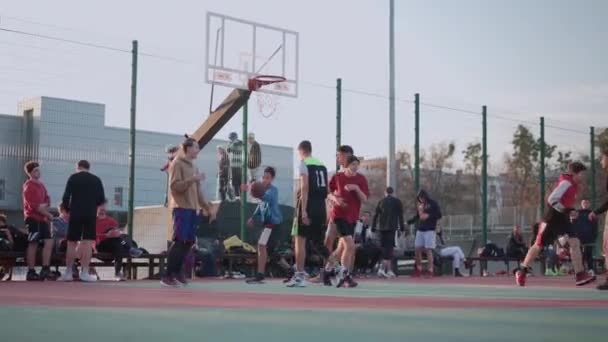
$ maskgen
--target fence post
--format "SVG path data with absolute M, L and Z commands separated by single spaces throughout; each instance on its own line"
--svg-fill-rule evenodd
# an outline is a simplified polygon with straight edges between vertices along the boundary
M 342 106 L 342 81 L 339 77 L 336 82 L 336 151 L 341 145 L 341 128 Z M 336 161 L 336 171 L 340 170 L 340 165 Z
M 545 118 L 541 116 L 540 121 L 540 172 L 539 176 L 540 190 L 540 217 L 544 216 L 545 208 L 545 198 L 546 184 L 545 165 L 545 161 L 546 157 L 545 154 L 546 150 L 545 137 Z
M 482 108 L 482 219 L 483 239 L 483 243 L 484 247 L 487 243 L 488 227 L 488 181 L 488 161 L 487 138 L 487 106 L 484 105 Z
M 416 93 L 415 96 L 415 136 L 414 153 L 415 155 L 414 166 L 415 190 L 417 194 L 420 189 L 420 94 Z
M 138 41 L 134 40 L 132 43 L 132 58 L 131 91 L 130 114 L 130 126 L 129 130 L 130 138 L 129 163 L 129 179 L 127 225 L 128 236 L 133 237 L 133 227 L 134 205 L 135 162 L 136 125 L 136 105 L 137 83 L 138 59 Z

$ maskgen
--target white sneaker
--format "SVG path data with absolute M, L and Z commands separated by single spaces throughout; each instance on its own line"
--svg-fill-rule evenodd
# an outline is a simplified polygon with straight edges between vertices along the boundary
M 118 282 L 121 282 L 126 281 L 126 278 L 122 272 L 118 272 L 120 273 L 115 274 L 114 280 Z
M 386 273 L 387 278 L 391 279 L 396 278 L 396 275 L 392 270 L 387 272 Z
M 307 286 L 307 282 L 304 278 L 303 275 L 300 274 L 293 277 L 286 283 L 286 286 L 292 288 L 299 287 L 297 288 L 302 288 Z
M 65 282 L 72 282 L 73 280 L 73 274 L 71 271 L 67 271 L 67 269 L 58 280 L 58 281 Z
M 388 278 L 388 274 L 381 268 L 380 268 L 377 273 L 377 276 L 380 278 Z
M 84 282 L 96 282 L 97 280 L 97 276 L 89 274 L 88 272 L 82 272 L 81 270 L 79 277 L 80 275 L 80 280 Z
M 237 271 L 232 273 L 232 277 L 235 279 L 245 279 L 246 277 L 247 276 Z

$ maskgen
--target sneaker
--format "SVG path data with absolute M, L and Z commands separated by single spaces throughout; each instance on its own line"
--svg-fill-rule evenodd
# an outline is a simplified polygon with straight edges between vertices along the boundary
M 411 277 L 416 278 L 420 278 L 422 276 L 422 272 L 418 269 L 417 269 L 413 272 L 415 273 L 412 273 Z
M 516 270 L 515 275 L 516 280 L 516 284 L 522 287 L 524 287 L 526 283 L 526 277 L 528 272 L 527 268 L 520 268 Z
M 434 276 L 434 272 L 433 270 L 429 270 L 425 272 L 424 272 L 423 276 L 426 278 L 433 278 Z
M 126 281 L 126 278 L 122 272 L 119 272 L 115 274 L 114 279 L 115 281 L 120 282 Z
M 177 288 L 181 287 L 180 286 L 176 280 L 175 279 L 175 278 L 167 276 L 163 276 L 160 282 L 161 286 L 166 287 Z
M 237 279 L 242 279 L 246 278 L 246 275 L 243 274 L 237 271 L 238 272 L 233 272 L 232 274 L 232 278 Z
M 50 268 L 46 267 L 41 270 L 40 275 L 41 280 L 46 280 L 53 281 L 57 280 L 54 273 L 52 272 L 51 272 Z
M 347 288 L 354 288 L 358 286 L 358 284 L 357 282 L 353 280 L 352 275 L 348 274 L 345 278 L 343 286 Z
M 335 273 L 332 269 L 331 271 L 323 270 L 321 275 L 322 277 L 323 284 L 326 286 L 333 286 L 336 285 L 332 282 L 332 278 L 335 278 Z
M 336 287 L 338 288 L 343 287 L 347 287 L 347 282 L 350 280 L 348 279 L 352 280 L 352 276 L 351 275 L 346 269 L 342 269 L 338 274 L 336 277 L 337 278 L 337 282 Z
M 392 279 L 396 278 L 396 274 L 391 270 L 389 270 L 389 271 L 385 273 L 387 278 Z
M 307 286 L 307 283 L 302 274 L 296 274 L 290 281 L 286 283 L 286 286 L 292 288 L 297 288 L 295 287 L 302 288 Z
M 143 253 L 143 251 L 138 248 L 130 248 L 129 253 L 131 257 L 136 258 L 140 258 Z
M 457 269 L 454 273 L 454 277 L 464 277 L 464 275 L 458 270 Z
M 91 275 L 90 273 L 81 271 L 79 275 L 80 280 L 84 282 L 96 282 L 98 279 L 99 278 L 95 275 Z
M 608 278 L 605 282 L 597 286 L 597 289 L 600 290 L 608 290 Z
M 26 280 L 29 281 L 41 281 L 45 279 L 38 274 L 37 274 L 35 270 L 28 270 L 26 277 Z
M 583 271 L 576 274 L 576 286 L 582 286 L 594 281 L 595 281 L 596 277 L 591 275 L 587 272 Z
M 67 269 L 66 269 L 65 273 L 59 278 L 58 277 L 58 281 L 66 282 L 70 282 L 74 281 L 74 276 L 71 270 Z
M 246 283 L 249 284 L 263 284 L 265 279 L 264 275 L 260 273 L 256 273 L 256 275 L 252 278 L 246 280 Z
M 380 278 L 388 278 L 388 274 L 381 268 L 380 268 L 377 273 L 377 276 Z
M 185 274 L 181 273 L 179 275 L 174 278 L 174 279 L 178 284 L 178 285 L 182 287 L 186 287 L 189 283 L 190 282 L 186 279 Z
M 291 280 L 295 275 L 295 271 L 292 269 L 291 269 L 288 271 L 287 278 L 283 280 L 283 283 L 287 283 L 291 281 Z

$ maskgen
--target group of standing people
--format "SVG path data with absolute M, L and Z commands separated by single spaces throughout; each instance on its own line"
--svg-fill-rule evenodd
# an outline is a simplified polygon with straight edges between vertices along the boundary
M 217 147 L 218 169 L 218 182 L 217 186 L 218 198 L 223 201 L 227 199 L 233 200 L 240 196 L 242 181 L 242 170 L 244 159 L 244 145 L 243 141 L 239 140 L 236 132 L 229 133 L 229 143 L 225 146 L 220 145 Z M 250 182 L 258 180 L 259 172 L 262 162 L 262 156 L 260 144 L 256 140 L 254 133 L 249 133 L 247 139 L 249 148 L 247 162 L 247 166 L 248 174 L 246 179 Z
M 67 220 L 67 226 L 66 271 L 59 280 L 66 281 L 73 281 L 73 267 L 77 254 L 77 246 L 81 269 L 79 277 L 82 281 L 92 282 L 97 280 L 96 276 L 89 274 L 89 266 L 96 237 L 96 226 L 97 208 L 105 202 L 104 190 L 101 180 L 90 172 L 90 165 L 88 161 L 82 160 L 77 163 L 76 173 L 70 176 L 67 182 L 60 206 Z M 28 234 L 28 245 L 26 259 L 28 270 L 26 277 L 28 281 L 43 280 L 56 280 L 56 274 L 50 271 L 50 264 L 54 243 L 51 225 L 54 217 L 50 210 L 51 200 L 48 192 L 44 184 L 41 180 L 41 166 L 38 162 L 30 161 L 24 165 L 24 170 L 28 177 L 23 186 L 23 209 L 25 224 Z M 43 243 L 42 266 L 40 273 L 35 271 L 37 249 Z

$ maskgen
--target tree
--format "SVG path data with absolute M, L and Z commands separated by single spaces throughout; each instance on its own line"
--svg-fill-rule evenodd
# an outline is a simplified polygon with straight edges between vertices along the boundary
M 541 143 L 540 139 L 536 139 L 531 131 L 525 125 L 519 125 L 514 133 L 512 143 L 513 147 L 513 151 L 512 155 L 507 157 L 506 161 L 509 177 L 512 181 L 514 185 L 514 197 L 517 201 L 516 206 L 522 208 L 528 206 L 534 206 L 538 204 L 539 200 L 538 191 L 538 181 L 537 176 L 540 171 L 540 159 Z M 545 142 L 545 166 L 546 170 L 550 170 L 549 163 L 558 147 Z
M 480 171 L 482 164 L 482 147 L 480 143 L 469 143 L 464 151 L 461 152 L 464 154 L 465 171 L 473 176 L 474 183 L 474 187 L 473 192 L 474 193 L 473 210 L 474 217 L 476 220 L 478 213 L 479 191 L 481 182 L 480 177 Z
M 434 144 L 429 147 L 429 157 L 422 163 L 429 174 L 427 181 L 427 188 L 435 198 L 441 202 L 446 198 L 449 193 L 444 189 L 443 179 L 444 171 L 453 167 L 452 159 L 456 149 L 454 142 L 448 143 L 442 142 L 444 143 Z
M 558 151 L 557 154 L 558 154 L 556 162 L 556 171 L 561 172 L 565 172 L 563 171 L 567 170 L 569 164 L 573 162 L 572 156 L 572 152 L 570 151 Z

